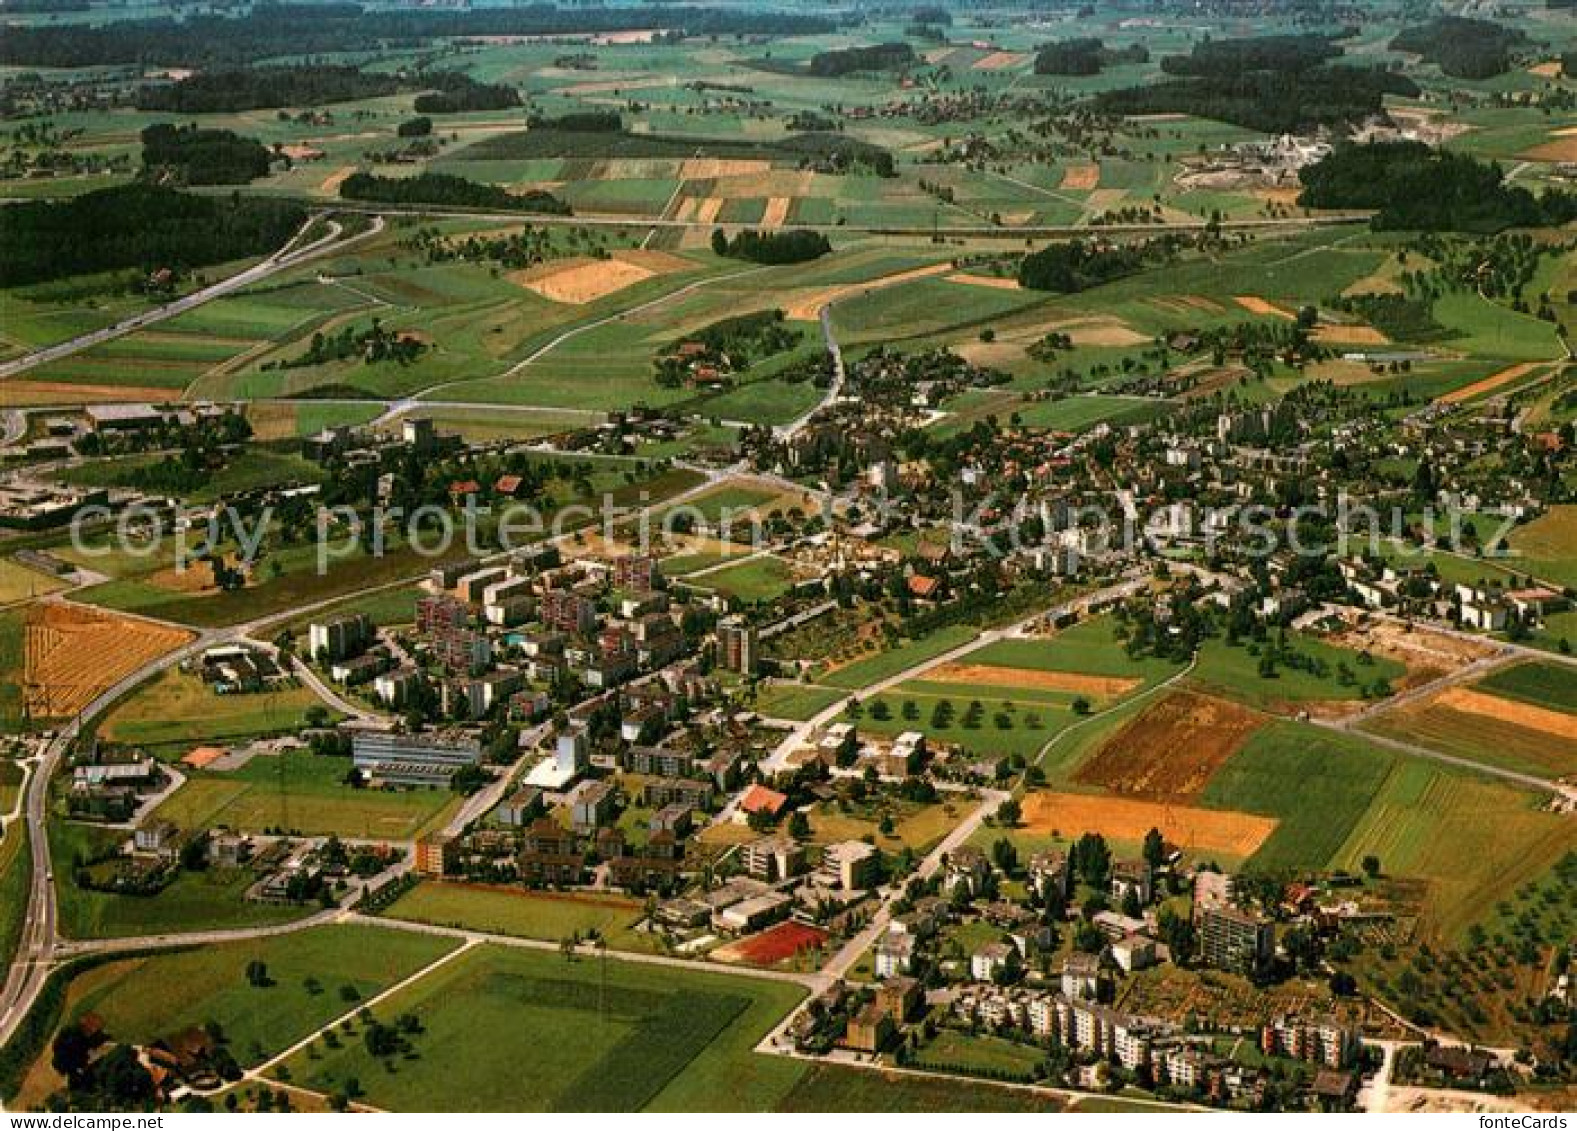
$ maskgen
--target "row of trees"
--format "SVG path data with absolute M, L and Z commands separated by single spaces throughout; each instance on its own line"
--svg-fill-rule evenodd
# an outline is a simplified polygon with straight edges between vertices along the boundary
M 195 73 L 170 84 L 142 86 L 134 96 L 137 109 L 185 114 L 224 113 L 297 106 L 313 106 L 387 96 L 396 93 L 402 84 L 396 75 L 369 71 L 346 65 L 306 65 L 254 68 L 233 68 Z

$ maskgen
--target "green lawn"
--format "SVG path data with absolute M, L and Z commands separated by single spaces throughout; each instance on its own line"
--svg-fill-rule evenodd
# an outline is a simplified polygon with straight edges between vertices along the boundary
M 785 561 L 775 556 L 765 556 L 729 566 L 688 579 L 689 584 L 718 591 L 747 604 L 774 600 L 793 587 L 795 577 L 792 569 Z
M 833 1064 L 816 1064 L 780 1103 L 777 1110 L 795 1112 L 944 1113 L 1029 1112 L 1042 1113 L 1063 1111 L 1065 1106 L 1057 1096 L 994 1084 L 956 1079 L 927 1078 L 911 1073 L 904 1074 L 846 1067 Z
M 809 719 L 845 697 L 846 693 L 837 689 L 796 684 L 784 681 L 775 681 L 760 688 L 754 706 L 764 716 L 801 721 Z
M 93 971 L 83 979 L 99 983 L 76 1002 L 76 1015 L 97 1011 L 112 1039 L 146 1044 L 190 1026 L 218 1023 L 234 1056 L 244 1067 L 260 1062 L 430 963 L 458 945 L 454 940 L 375 926 L 331 925 L 248 942 L 216 945 L 120 961 Z M 244 971 L 251 961 L 263 962 L 271 985 L 250 985 Z
M 567 960 L 553 952 L 482 946 L 438 970 L 380 1006 L 374 1013 L 383 1022 L 409 1012 L 421 1023 L 409 1053 L 380 1062 L 369 1053 L 359 1031 L 344 1033 L 336 1049 L 314 1046 L 315 1056 L 298 1055 L 289 1064 L 291 1078 L 309 1088 L 335 1092 L 355 1080 L 368 1102 L 390 1110 L 511 1111 L 768 1110 L 790 1092 L 806 1070 L 801 1063 L 752 1053 L 755 1043 L 804 995 L 800 987 L 782 983 L 609 960 Z

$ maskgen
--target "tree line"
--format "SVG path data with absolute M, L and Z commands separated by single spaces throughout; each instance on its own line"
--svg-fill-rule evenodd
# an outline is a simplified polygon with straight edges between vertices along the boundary
M 1091 37 L 1050 42 L 1041 46 L 1035 55 L 1034 72 L 1041 75 L 1074 76 L 1092 76 L 1100 73 L 1106 66 L 1128 64 L 1141 64 L 1149 61 L 1149 51 L 1141 44 L 1133 44 L 1125 48 L 1107 48 L 1103 40 Z
M 327 65 L 306 65 L 256 68 L 233 68 L 192 74 L 173 83 L 141 86 L 134 97 L 137 109 L 187 114 L 226 113 L 294 106 L 314 106 L 388 96 L 401 90 L 401 79 L 391 74 L 364 72 L 353 66 Z
M 911 45 L 901 42 L 893 42 L 864 47 L 858 47 L 821 52 L 812 57 L 808 66 L 810 75 L 820 77 L 839 77 L 853 73 L 902 70 L 915 65 L 918 61 Z
M 483 184 L 450 174 L 425 173 L 412 177 L 384 177 L 359 171 L 346 178 L 339 187 L 342 199 L 406 205 L 430 205 L 570 215 L 572 210 L 567 203 L 548 192 L 536 190 L 516 195 L 497 185 Z
M 448 114 L 508 109 L 521 105 L 520 93 L 513 87 L 506 84 L 482 84 L 460 72 L 444 72 L 432 77 L 434 90 L 418 95 L 414 103 L 414 110 L 419 114 Z

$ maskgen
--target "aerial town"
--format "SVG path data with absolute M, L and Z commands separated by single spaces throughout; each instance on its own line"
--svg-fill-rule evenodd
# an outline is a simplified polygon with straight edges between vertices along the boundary
M 1577 24 L 1570 3 L 1238 0 L 834 6 L 755 0 L 666 5 L 106 4 L 99 0 L 0 0 L 0 1103 L 10 1112 L 979 1111 L 1085 1113 L 1562 1113 L 1577 1103 Z

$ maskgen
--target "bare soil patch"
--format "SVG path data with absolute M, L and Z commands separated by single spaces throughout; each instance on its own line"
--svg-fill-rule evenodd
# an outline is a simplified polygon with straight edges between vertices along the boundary
M 1518 156 L 1530 160 L 1553 163 L 1563 163 L 1577 162 L 1577 137 L 1569 136 L 1558 136 L 1555 140 L 1533 147 Z
M 320 184 L 320 191 L 330 195 L 336 195 L 342 183 L 355 172 L 355 166 L 343 166 L 328 175 Z
M 89 404 L 121 401 L 164 403 L 180 397 L 180 390 L 164 386 L 145 386 L 84 384 L 65 382 L 35 381 L 21 378 L 0 382 L 0 405 L 23 406 L 62 404 Z
M 1538 362 L 1522 362 L 1508 367 L 1478 381 L 1445 394 L 1437 399 L 1438 403 L 1447 404 L 1459 404 L 1489 393 L 1503 386 L 1518 380 L 1544 363 Z
M 1279 317 L 1291 320 L 1296 317 L 1293 313 L 1259 296 L 1234 296 L 1234 301 L 1246 310 L 1255 314 Z
M 1026 60 L 1027 56 L 1019 53 L 1007 51 L 997 51 L 984 56 L 974 63 L 973 69 L 988 71 L 997 71 L 1011 68 L 1019 65 Z
M 1437 704 L 1468 714 L 1482 716 L 1570 741 L 1577 741 L 1577 716 L 1490 694 L 1463 687 L 1451 687 L 1434 699 Z
M 1036 792 L 1024 798 L 1021 825 L 1033 833 L 1077 837 L 1086 832 L 1097 832 L 1110 839 L 1140 841 L 1152 827 L 1158 829 L 1168 842 L 1187 849 L 1215 851 L 1246 858 L 1258 850 L 1276 829 L 1277 819 L 1231 811 L 1199 808 L 1138 799 L 1074 793 Z
M 1094 162 L 1068 166 L 1064 171 L 1060 187 L 1065 190 L 1074 191 L 1092 191 L 1099 187 L 1100 169 Z
M 1161 800 L 1197 798 L 1212 777 L 1265 721 L 1263 717 L 1237 704 L 1196 693 L 1186 692 L 1166 696 L 1127 723 L 1081 766 L 1074 779 L 1082 784 L 1098 786 L 1115 793 Z
M 1332 324 L 1322 324 L 1314 330 L 1313 339 L 1318 342 L 1339 345 L 1385 345 L 1390 343 L 1390 339 L 1375 327 L 1364 325 Z
M 942 665 L 926 673 L 924 679 L 932 681 L 1010 688 L 1024 688 L 1095 695 L 1104 697 L 1122 695 L 1138 686 L 1141 681 L 1135 678 L 1101 676 L 1079 673 L 956 662 Z
M 1012 277 L 979 275 L 961 272 L 948 275 L 946 281 L 960 284 L 1007 290 L 1017 290 L 1021 289 L 1017 279 Z
M 512 273 L 507 277 L 518 285 L 552 301 L 570 304 L 589 303 L 655 276 L 689 267 L 689 261 L 662 252 L 618 251 L 609 258 L 573 257 L 554 261 Z
M 757 159 L 697 158 L 691 158 L 684 161 L 680 168 L 680 176 L 687 180 L 747 176 L 763 174 L 772 170 L 769 161 Z
M 780 228 L 786 224 L 790 208 L 792 204 L 792 198 L 783 196 L 776 196 L 768 199 L 762 217 L 761 224 L 762 228 Z

